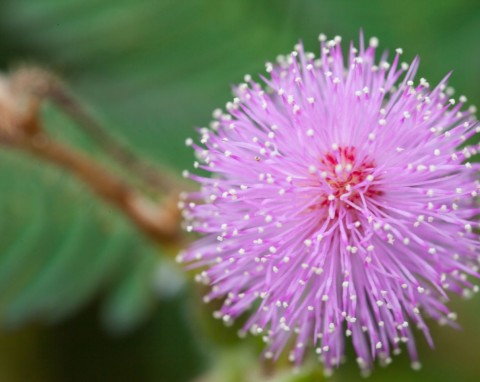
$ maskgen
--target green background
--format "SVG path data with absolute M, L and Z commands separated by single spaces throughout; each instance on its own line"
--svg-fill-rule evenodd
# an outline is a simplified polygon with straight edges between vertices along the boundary
M 359 29 L 380 39 L 380 48 L 393 50 L 402 46 L 406 62 L 418 54 L 422 57 L 419 74 L 433 84 L 454 69 L 450 84 L 458 90 L 455 96 L 465 94 L 471 103 L 480 105 L 480 2 L 476 0 L 408 0 L 404 1 L 306 0 L 115 0 L 1 0 L 0 5 L 0 64 L 4 70 L 23 63 L 36 63 L 58 73 L 114 134 L 145 158 L 172 166 L 177 171 L 191 167 L 192 153 L 183 145 L 186 137 L 194 135 L 193 127 L 207 125 L 214 107 L 222 107 L 231 99 L 230 86 L 241 81 L 244 74 L 264 71 L 264 63 L 289 50 L 301 39 L 309 50 L 317 51 L 317 34 L 341 35 L 344 41 L 358 40 Z M 3 327 L 0 336 L 0 381 L 188 381 L 207 375 L 219 381 L 252 381 L 259 347 L 253 341 L 235 342 L 232 330 L 224 330 L 206 318 L 198 304 L 200 295 L 180 271 L 164 256 L 116 212 L 101 204 L 67 174 L 0 149 L 0 311 Z M 423 370 L 414 373 L 403 354 L 387 368 L 376 368 L 371 381 L 479 381 L 480 299 L 465 301 L 455 298 L 452 305 L 459 312 L 460 332 L 431 323 L 437 349 L 433 351 L 418 337 Z M 47 107 L 45 117 L 54 133 L 80 147 L 91 148 L 60 112 Z M 346 364 L 332 377 L 332 381 L 353 381 L 360 378 L 351 350 Z M 282 380 L 322 380 L 314 366 L 297 377 L 281 375 Z

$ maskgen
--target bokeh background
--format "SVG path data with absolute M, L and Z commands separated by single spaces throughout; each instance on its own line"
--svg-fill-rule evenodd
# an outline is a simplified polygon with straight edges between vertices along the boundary
M 381 49 L 403 48 L 406 62 L 418 54 L 422 57 L 419 74 L 434 84 L 453 68 L 450 84 L 474 104 L 480 105 L 480 2 L 476 0 L 413 0 L 395 1 L 373 0 L 68 0 L 1 0 L 0 5 L 0 63 L 2 71 L 27 62 L 40 65 L 59 75 L 114 135 L 140 155 L 153 162 L 165 164 L 177 172 L 191 167 L 192 153 L 184 145 L 185 138 L 194 134 L 193 127 L 209 124 L 212 110 L 231 100 L 230 86 L 241 81 L 244 74 L 264 71 L 264 63 L 289 50 L 301 39 L 309 50 L 317 50 L 317 34 L 341 35 L 345 41 L 357 40 L 361 27 L 367 36 L 379 36 Z M 123 216 L 91 195 L 87 189 L 65 172 L 0 147 L 0 381 L 239 381 L 263 381 L 257 372 L 262 366 L 257 362 L 260 346 L 255 340 L 236 341 L 234 329 L 224 329 L 199 302 L 201 293 L 171 259 L 176 248 L 158 248 L 132 226 Z M 376 368 L 370 381 L 480 381 L 480 298 L 465 301 L 455 298 L 452 305 L 459 315 L 460 331 L 430 323 L 437 346 L 433 351 L 418 337 L 423 369 L 418 372 L 411 371 L 407 357 L 400 354 L 388 368 Z M 46 104 L 43 116 L 52 134 L 90 152 L 92 157 L 104 162 L 102 155 L 62 112 Z M 275 377 L 278 381 L 319 381 L 324 379 L 316 363 L 310 363 L 295 377 L 286 368 Z M 331 378 L 332 382 L 361 380 L 353 352 L 349 352 L 347 363 Z

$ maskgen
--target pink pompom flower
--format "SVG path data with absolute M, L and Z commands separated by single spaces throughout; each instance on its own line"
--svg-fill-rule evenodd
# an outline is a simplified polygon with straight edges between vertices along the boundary
M 415 368 L 419 366 L 413 331 L 417 327 L 432 344 L 425 318 L 429 317 L 454 325 L 455 315 L 446 305 L 449 292 L 467 296 L 479 288 L 471 283 L 477 277 L 480 252 L 478 229 L 479 164 L 469 161 L 479 148 L 468 140 L 480 129 L 472 108 L 464 110 L 465 96 L 454 101 L 446 85 L 447 77 L 433 88 L 424 78 L 414 81 L 419 61 L 416 57 L 411 64 L 400 63 L 401 48 L 389 63 L 386 53 L 376 62 L 377 38 L 372 38 L 366 47 L 361 36 L 358 50 L 351 44 L 344 58 L 339 37 L 329 41 L 321 34 L 321 55 L 318 59 L 299 44 L 291 54 L 279 57 L 276 64 L 266 63 L 267 76 L 257 83 L 247 74 L 244 82 L 234 89 L 235 98 L 226 105 L 226 113 L 216 109 L 210 128 L 199 128 L 200 144 L 187 140 L 198 158 L 195 167 L 210 172 L 211 176 L 183 174 L 201 184 L 201 189 L 186 196 L 181 203 L 187 229 L 203 235 L 177 258 L 201 269 L 196 279 L 212 287 L 205 300 L 223 299 L 223 305 L 215 315 L 228 323 L 247 312 L 249 316 L 242 331 L 262 335 L 266 343 L 265 357 L 276 358 L 287 348 L 291 362 L 300 364 L 307 349 L 314 347 L 328 373 L 344 359 L 346 338 L 350 336 L 361 369 L 369 370 L 376 358 L 386 363 L 405 346 Z

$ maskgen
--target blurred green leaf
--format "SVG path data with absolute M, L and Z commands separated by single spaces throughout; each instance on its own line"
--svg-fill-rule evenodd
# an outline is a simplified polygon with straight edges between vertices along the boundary
M 136 251 L 136 258 L 132 258 L 128 259 L 126 272 L 122 277 L 120 282 L 110 295 L 105 305 L 104 317 L 106 321 L 113 330 L 121 332 L 129 329 L 145 316 L 150 310 L 155 300 L 153 286 L 152 274 L 155 269 L 158 262 L 156 254 L 142 248 L 142 244 L 138 242 L 137 246 L 143 250 Z M 151 277 L 144 277 L 149 274 Z
M 154 289 L 155 274 L 160 255 L 159 250 L 121 214 L 92 195 L 90 191 L 64 171 L 20 153 L 2 150 L 0 156 L 0 209 L 2 213 L 0 220 L 0 319 L 5 326 L 16 326 L 32 320 L 57 321 L 75 312 L 81 305 L 102 294 L 107 296 L 104 312 L 104 318 L 108 327 L 115 331 L 127 331 L 143 320 L 157 300 Z M 54 129 L 62 129 L 65 136 L 74 129 L 50 107 L 45 115 L 47 124 L 57 123 Z

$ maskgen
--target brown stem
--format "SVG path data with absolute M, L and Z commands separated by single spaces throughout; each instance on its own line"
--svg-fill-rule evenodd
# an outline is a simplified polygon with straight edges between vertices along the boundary
M 177 237 L 179 230 L 179 214 L 175 202 L 170 199 L 166 205 L 160 206 L 135 192 L 129 186 L 82 153 L 70 147 L 55 141 L 40 133 L 32 136 L 21 135 L 0 137 L 2 142 L 12 147 L 25 151 L 38 157 L 68 170 L 87 185 L 99 196 L 122 211 L 143 231 L 157 242 L 171 242 Z
M 180 217 L 176 201 L 180 183 L 174 178 L 147 165 L 110 136 L 65 89 L 53 75 L 40 69 L 27 67 L 16 71 L 7 77 L 0 76 L 0 143 L 28 153 L 68 170 L 100 197 L 120 210 L 144 232 L 157 242 L 176 244 L 179 240 Z M 89 132 L 102 147 L 106 151 L 128 170 L 134 174 L 140 172 L 145 183 L 151 187 L 156 186 L 156 191 L 176 196 L 166 199 L 165 203 L 159 204 L 149 199 L 120 178 L 106 169 L 99 163 L 74 147 L 50 137 L 43 129 L 39 115 L 40 105 L 45 98 L 51 99 Z

